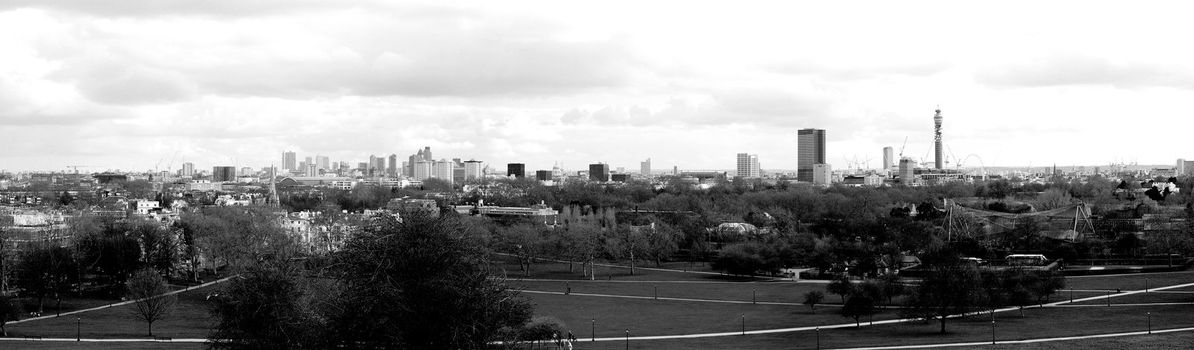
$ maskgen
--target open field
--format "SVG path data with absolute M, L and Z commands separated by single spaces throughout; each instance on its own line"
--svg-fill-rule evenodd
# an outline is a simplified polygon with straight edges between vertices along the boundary
M 510 279 L 511 284 L 528 292 L 522 294 L 536 305 L 536 315 L 557 317 L 582 341 L 575 344 L 580 349 L 623 349 L 627 345 L 621 341 L 588 342 L 589 337 L 606 338 L 623 337 L 629 329 L 631 337 L 736 332 L 757 330 L 849 324 L 854 320 L 837 315 L 839 297 L 826 293 L 824 305 L 818 306 L 815 313 L 800 303 L 808 290 L 824 291 L 825 283 L 766 280 L 732 281 L 721 275 L 640 269 L 632 277 L 627 269 L 598 267 L 598 275 L 608 269 L 611 280 L 579 281 L 579 273 L 570 274 L 576 279 L 552 280 L 555 275 L 568 275 L 566 263 L 537 264 L 530 280 Z M 1113 307 L 1100 307 L 1102 299 L 1066 306 L 1026 309 L 1022 318 L 1017 310 L 996 314 L 996 339 L 1011 340 L 1140 331 L 1148 328 L 1150 311 L 1153 329 L 1194 327 L 1194 305 L 1122 305 L 1122 304 L 1194 302 L 1194 293 L 1151 292 L 1112 298 Z M 946 335 L 937 334 L 939 324 L 914 322 L 868 326 L 866 317 L 861 328 L 821 329 L 821 348 L 832 348 L 990 341 L 991 331 L 989 314 L 949 320 Z M 657 340 L 630 340 L 630 348 L 646 349 L 735 348 L 815 349 L 818 337 L 814 330 L 754 335 Z M 180 303 L 172 315 L 154 325 L 155 336 L 178 338 L 203 338 L 213 321 L 207 312 L 203 298 L 219 286 L 179 294 Z M 1105 295 L 1105 290 L 1141 290 L 1147 277 L 1150 288 L 1194 282 L 1194 272 L 1083 277 L 1066 280 L 1075 298 Z M 145 324 L 131 316 L 131 305 L 80 313 L 79 334 L 84 338 L 114 339 L 147 338 Z M 205 345 L 161 342 L 135 343 L 91 343 L 21 341 L 0 343 L 0 347 L 16 346 L 23 349 L 160 348 L 197 349 Z M 76 321 L 73 315 L 12 325 L 7 328 L 13 337 L 33 336 L 71 338 L 76 336 Z M 1188 333 L 1081 340 L 1089 348 L 1116 348 L 1154 344 L 1153 348 L 1166 349 L 1170 342 L 1189 342 L 1194 336 Z M 1072 348 L 1069 342 L 998 346 L 992 349 L 1015 348 L 1045 349 Z M 899 318 L 896 309 L 886 309 L 868 319 L 879 321 Z M 660 298 L 689 298 L 707 301 L 652 300 L 657 287 Z M 1061 291 L 1051 301 L 1067 301 L 1071 292 Z M 110 301 L 81 301 L 70 305 L 74 308 Z M 562 293 L 570 286 L 573 295 L 535 293 L 531 291 Z M 775 305 L 768 302 L 789 303 L 798 305 Z M 1169 291 L 1194 291 L 1193 287 Z M 752 293 L 760 304 L 751 304 Z
M 207 349 L 207 345 L 203 343 L 153 342 L 71 342 L 46 341 L 0 341 L 0 348 L 30 350 L 53 349 L 81 350 L 90 349 L 128 349 L 132 350 L 149 349 L 177 349 L 196 350 Z

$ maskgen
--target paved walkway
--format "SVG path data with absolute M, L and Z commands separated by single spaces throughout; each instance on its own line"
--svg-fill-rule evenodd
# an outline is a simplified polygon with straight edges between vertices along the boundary
M 573 292 L 569 294 L 562 292 L 527 290 L 522 290 L 523 293 L 558 295 L 565 295 L 587 297 L 622 298 L 628 299 L 651 300 L 679 301 L 694 302 L 716 303 L 737 304 L 779 305 L 794 306 L 807 306 L 806 304 L 785 302 L 745 301 L 735 300 L 711 299 L 681 298 L 669 297 L 638 296 L 634 295 L 599 294 L 591 293 L 581 293 Z M 822 304 L 818 303 L 817 306 L 842 307 L 840 304 Z
M 16 324 L 47 319 L 93 311 L 108 308 L 117 307 L 133 303 L 143 299 L 138 299 L 136 300 L 131 300 L 85 309 L 66 312 L 60 314 L 43 316 L 36 317 L 13 321 L 8 322 L 6 325 Z M 210 282 L 169 292 L 159 295 L 151 297 L 149 298 L 154 298 L 181 293 L 192 290 L 199 289 L 227 281 L 237 276 L 233 276 L 227 277 Z
M 903 349 L 917 349 L 930 348 L 953 347 L 984 346 L 999 345 L 1041 343 L 1043 342 L 1066 341 L 1101 338 L 1132 336 L 1178 332 L 1194 331 L 1194 327 L 1187 328 L 1179 328 L 1159 330 L 1128 332 L 1101 334 L 1080 336 L 1030 339 L 1018 340 L 1009 340 L 990 342 L 973 342 L 913 345 L 893 346 L 850 348 L 838 349 L 841 350 L 880 350 Z

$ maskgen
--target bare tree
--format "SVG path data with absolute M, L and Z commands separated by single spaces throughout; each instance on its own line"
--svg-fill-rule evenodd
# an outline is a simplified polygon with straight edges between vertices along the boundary
M 172 310 L 177 298 L 175 294 L 163 295 L 170 291 L 165 281 L 156 270 L 149 268 L 138 270 L 127 282 L 127 297 L 133 300 L 134 308 L 133 315 L 147 323 L 149 336 L 153 337 L 152 328 L 153 323 L 166 317 Z

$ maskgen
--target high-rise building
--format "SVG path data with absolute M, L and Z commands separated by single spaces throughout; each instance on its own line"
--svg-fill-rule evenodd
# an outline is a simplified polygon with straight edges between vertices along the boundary
M 398 176 L 398 156 L 395 154 L 391 154 L 388 158 L 388 163 L 387 172 L 386 172 L 388 176 Z
M 433 162 L 426 160 L 417 160 L 413 167 L 413 178 L 417 181 L 421 181 L 426 179 L 432 177 L 433 167 Z
M 328 156 L 317 155 L 315 158 L 315 164 L 319 170 L 328 171 L 332 171 L 330 164 L 330 160 Z
M 319 176 L 317 164 L 313 163 L 308 163 L 304 172 L 304 176 L 309 177 L 315 177 Z
M 483 170 L 484 167 L 483 162 L 474 160 L 464 161 L 464 176 L 465 180 L 475 179 L 479 179 L 484 177 Z
M 894 164 L 894 155 L 892 147 L 888 146 L 883 148 L 883 170 L 886 171 L 891 170 Z
M 813 183 L 819 185 L 829 185 L 832 181 L 832 172 L 830 164 L 820 163 L 822 164 L 814 164 L 813 171 Z
M 408 164 L 408 169 L 406 169 L 406 175 L 412 177 L 417 177 L 415 173 L 415 166 L 417 162 L 421 160 L 426 161 L 432 161 L 430 147 L 428 146 L 421 150 L 418 150 L 416 153 L 409 156 L 407 164 Z
M 454 163 L 445 159 L 433 162 L 433 166 L 431 177 L 443 180 L 450 184 L 454 183 L 453 180 L 453 167 Z
M 935 157 L 935 169 L 943 169 L 943 157 L 942 125 L 943 119 L 940 108 L 935 111 L 934 122 Z
M 552 180 L 552 171 L 550 170 L 539 170 L 535 172 L 535 176 L 536 180 L 541 181 L 545 181 Z
M 644 177 L 650 177 L 651 175 L 651 158 L 647 158 L 646 160 L 640 163 L 640 174 Z
M 607 182 L 610 180 L 609 165 L 602 163 L 598 163 L 594 164 L 589 164 L 589 177 L 591 181 Z
M 507 176 L 513 176 L 520 179 L 525 177 L 525 164 L 521 163 L 508 163 L 507 168 Z
M 810 129 L 802 129 L 798 131 L 798 148 L 797 181 L 813 182 L 813 168 L 815 164 L 825 164 L 825 130 L 808 128 Z
M 182 167 L 180 172 L 180 176 L 193 176 L 195 175 L 194 164 L 190 162 L 182 163 Z
M 1186 162 L 1184 159 L 1181 158 L 1177 159 L 1176 164 L 1174 171 L 1175 176 L 1178 176 L 1185 175 L 1188 170 L 1186 168 Z
M 759 161 L 758 160 L 758 156 L 754 154 L 742 153 L 737 154 L 736 170 L 737 168 L 736 176 L 744 178 L 757 178 L 761 177 Z
M 236 180 L 236 168 L 233 166 L 213 166 L 212 182 L 231 182 Z
M 286 151 L 283 153 L 282 166 L 283 169 L 289 171 L 297 170 L 296 156 L 295 152 L 290 151 Z
M 913 185 L 915 178 L 915 172 L 916 162 L 909 158 L 900 158 L 898 177 L 899 175 L 899 182 L 904 185 Z

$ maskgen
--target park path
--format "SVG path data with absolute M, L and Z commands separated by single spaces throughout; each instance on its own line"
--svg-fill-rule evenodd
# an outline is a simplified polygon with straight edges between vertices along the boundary
M 17 324 L 41 320 L 82 313 L 126 305 L 136 302 L 143 299 L 136 299 L 85 309 L 66 312 L 60 314 L 35 317 L 14 321 L 7 322 L 7 325 Z M 154 298 L 176 294 L 196 289 L 199 289 L 227 281 L 238 276 L 238 274 L 195 286 L 172 291 L 144 299 Z
M 959 347 L 982 346 L 1039 343 L 1059 341 L 1067 341 L 1103 338 L 1146 335 L 1190 331 L 1194 331 L 1194 327 L 1189 327 L 1185 328 L 1161 329 L 1158 330 L 1112 333 L 1078 336 L 1013 340 L 986 342 L 945 343 L 937 344 L 904 345 L 898 346 L 863 347 L 857 348 L 842 348 L 837 350 L 884 350 L 907 349 L 916 349 L 950 347 Z
M 633 269 L 638 269 L 652 271 L 686 273 L 708 275 L 725 275 L 717 272 L 682 270 L 658 268 L 642 267 L 637 266 Z M 559 263 L 581 263 L 579 262 L 568 261 L 549 258 L 535 258 L 535 260 L 545 261 Z M 629 270 L 630 266 L 601 263 L 593 263 L 594 266 L 625 268 Z M 504 253 L 498 253 L 496 252 L 492 254 L 513 257 L 520 257 L 514 254 Z
M 574 292 L 570 293 L 549 291 L 525 290 L 521 290 L 522 293 L 538 294 L 563 295 L 589 297 L 619 298 L 628 299 L 653 300 L 696 302 L 715 303 L 738 304 L 778 305 L 791 306 L 808 306 L 802 303 L 780 302 L 749 301 L 739 300 L 711 299 L 680 298 L 670 297 L 639 296 L 635 295 L 602 294 L 590 293 L 580 293 Z M 823 304 L 817 303 L 818 306 L 840 307 L 840 304 Z

